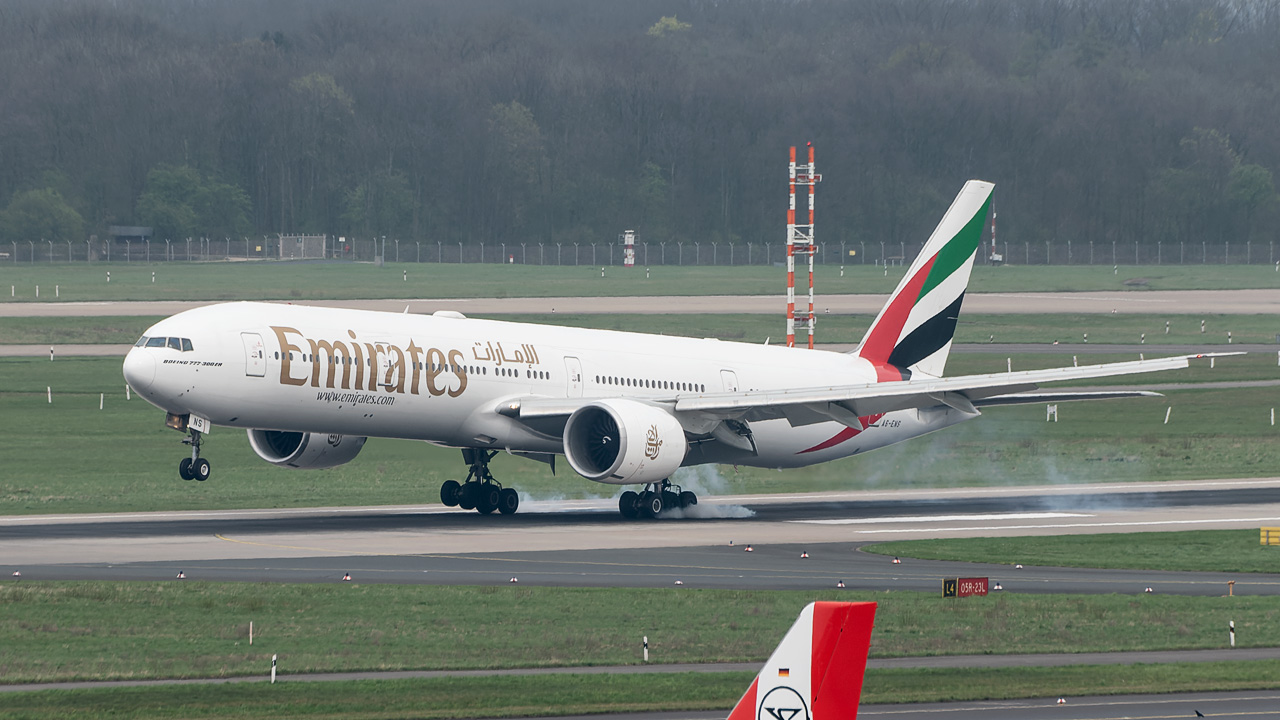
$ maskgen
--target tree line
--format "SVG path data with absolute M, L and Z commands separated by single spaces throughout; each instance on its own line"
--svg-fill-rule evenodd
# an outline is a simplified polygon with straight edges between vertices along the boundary
M 9 0 L 0 9 L 0 241 L 80 241 L 113 225 L 152 225 L 156 239 L 302 233 L 395 238 L 433 243 L 607 243 L 628 228 L 648 242 L 784 242 L 787 146 L 814 143 L 818 166 L 817 240 L 834 243 L 918 242 L 927 234 L 966 178 L 995 181 L 1000 237 L 1011 242 L 1271 242 L 1280 212 L 1273 174 L 1279 163 L 1280 0 L 651 0 L 610 4 L 587 0 L 470 0 L 466 3 L 320 0 L 115 0 Z

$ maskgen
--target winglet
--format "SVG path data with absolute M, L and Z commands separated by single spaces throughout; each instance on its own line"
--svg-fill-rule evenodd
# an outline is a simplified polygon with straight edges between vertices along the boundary
M 807 605 L 729 716 L 727 720 L 851 720 L 856 718 L 876 606 L 875 602 L 816 602 Z

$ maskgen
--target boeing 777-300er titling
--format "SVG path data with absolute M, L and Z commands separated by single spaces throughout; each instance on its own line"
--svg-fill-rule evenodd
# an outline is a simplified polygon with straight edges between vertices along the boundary
M 790 469 L 843 458 L 916 437 L 977 417 L 984 406 L 1151 395 L 1138 391 L 1034 393 L 1045 382 L 1112 376 L 1186 367 L 1194 355 L 1022 372 L 944 377 L 943 371 L 987 215 L 993 185 L 974 180 L 965 185 L 853 353 L 464 318 L 458 312 L 440 311 L 429 316 L 251 302 L 216 304 L 183 312 L 153 325 L 127 355 L 122 369 L 130 387 L 167 413 L 167 425 L 186 434 L 191 453 L 177 468 L 184 479 L 206 480 L 210 461 L 201 455 L 202 440 L 213 425 L 246 429 L 251 447 L 263 460 L 286 468 L 329 468 L 353 460 L 369 437 L 416 439 L 460 449 L 470 470 L 464 481 L 447 480 L 439 490 L 443 504 L 486 512 L 515 513 L 520 496 L 490 475 L 488 463 L 500 451 L 552 464 L 562 453 L 575 471 L 596 482 L 644 487 L 620 494 L 619 509 L 626 517 L 659 515 L 664 509 L 697 503 L 696 496 L 669 483 L 679 467 L 710 463 Z

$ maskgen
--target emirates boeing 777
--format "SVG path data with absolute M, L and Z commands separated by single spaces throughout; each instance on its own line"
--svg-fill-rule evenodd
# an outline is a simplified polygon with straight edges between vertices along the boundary
M 1044 382 L 1111 376 L 1187 367 L 1190 356 L 1020 372 L 944 377 L 944 367 L 986 219 L 993 185 L 974 180 L 965 185 L 853 353 L 464 318 L 456 311 L 417 315 L 251 302 L 215 304 L 177 314 L 150 327 L 125 358 L 123 372 L 132 389 L 167 413 L 167 425 L 184 433 L 191 452 L 177 468 L 184 479 L 206 480 L 212 466 L 201 454 L 202 441 L 213 425 L 246 429 L 251 447 L 264 461 L 287 468 L 321 469 L 352 461 L 369 437 L 414 439 L 460 449 L 469 471 L 464 481 L 447 480 L 439 490 L 442 503 L 485 512 L 515 513 L 520 496 L 491 476 L 488 463 L 500 451 L 552 464 L 562 454 L 577 473 L 600 483 L 643 486 L 620 494 L 619 508 L 624 517 L 650 516 L 698 502 L 695 495 L 670 484 L 677 468 L 709 462 L 788 469 L 836 460 L 930 433 L 978 416 L 983 406 L 1150 395 L 1136 391 L 1035 393 Z

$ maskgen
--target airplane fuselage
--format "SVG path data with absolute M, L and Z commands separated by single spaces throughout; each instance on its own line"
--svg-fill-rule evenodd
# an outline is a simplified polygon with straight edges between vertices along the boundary
M 203 307 L 170 317 L 149 329 L 146 337 L 189 339 L 189 350 L 180 342 L 132 348 L 124 367 L 134 389 L 169 414 L 198 416 L 225 427 L 421 440 L 452 447 L 487 447 L 525 453 L 562 453 L 563 438 L 497 412 L 506 401 L 523 398 L 624 398 L 657 404 L 707 393 L 773 390 L 876 382 L 876 371 L 865 359 L 841 353 L 700 339 L 463 318 L 454 314 L 416 315 L 267 303 L 229 303 Z M 692 444 L 684 465 L 719 462 L 765 467 L 801 467 L 852 455 L 928 433 L 973 416 L 945 409 L 923 411 L 903 410 L 862 418 L 863 429 L 822 418 L 803 425 L 782 417 L 752 422 L 755 453 L 712 442 Z

